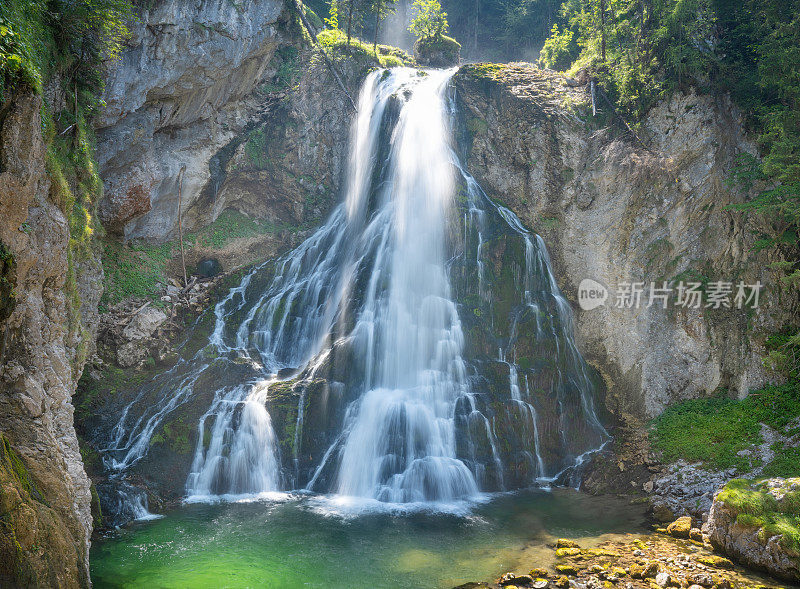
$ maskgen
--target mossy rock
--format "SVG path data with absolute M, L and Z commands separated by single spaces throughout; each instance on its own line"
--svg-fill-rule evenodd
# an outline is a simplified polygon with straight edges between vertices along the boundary
M 460 57 L 461 45 L 454 39 L 443 35 L 439 36 L 420 38 L 414 45 L 414 55 L 416 60 L 420 65 L 434 67 L 449 67 L 458 65 L 460 61 Z
M 668 534 L 676 538 L 689 538 L 691 527 L 692 529 L 692 518 L 689 516 L 683 516 L 668 525 L 666 530 Z

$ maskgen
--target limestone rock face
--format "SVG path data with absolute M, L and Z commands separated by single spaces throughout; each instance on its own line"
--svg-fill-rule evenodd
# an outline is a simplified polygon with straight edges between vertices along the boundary
M 609 391 L 604 404 L 620 421 L 658 415 L 670 402 L 707 395 L 721 386 L 742 395 L 766 382 L 758 333 L 781 327 L 796 311 L 781 296 L 778 277 L 767 268 L 769 254 L 752 252 L 752 222 L 726 207 L 744 198 L 725 183 L 739 154 L 756 151 L 745 136 L 740 115 L 728 100 L 680 93 L 653 109 L 638 132 L 644 147 L 628 138 L 618 138 L 594 121 L 587 86 L 570 86 L 564 77 L 526 64 L 463 66 L 453 80 L 462 116 L 461 133 L 469 169 L 490 197 L 510 208 L 542 237 L 550 250 L 558 283 L 576 310 L 576 330 L 580 352 L 601 372 Z M 646 292 L 637 308 L 617 308 L 615 295 L 626 282 L 658 283 L 678 277 L 688 282 L 724 281 L 771 284 L 771 292 L 762 292 L 758 310 L 691 308 L 675 307 L 675 291 L 666 309 L 657 301 L 649 307 Z M 605 305 L 582 312 L 576 303 L 579 285 L 585 278 L 597 281 L 610 291 Z
M 133 29 L 130 43 L 110 72 L 104 92 L 106 107 L 96 123 L 98 161 L 106 191 L 99 210 L 102 222 L 109 229 L 128 238 L 166 239 L 174 233 L 177 220 L 177 201 L 181 179 L 185 230 L 205 223 L 222 209 L 209 206 L 189 212 L 204 193 L 214 200 L 214 156 L 240 131 L 259 118 L 260 105 L 256 99 L 243 100 L 275 72 L 276 64 L 272 59 L 278 46 L 293 36 L 294 21 L 282 0 L 246 0 L 238 3 L 221 0 L 197 3 L 186 0 L 165 0 L 145 9 Z
M 708 522 L 709 540 L 715 547 L 735 559 L 749 566 L 764 570 L 776 576 L 793 581 L 800 581 L 800 554 L 786 546 L 780 534 L 770 533 L 767 529 L 755 524 L 751 525 L 746 521 L 738 521 L 739 512 L 735 507 L 724 502 L 724 492 L 717 495 L 711 509 Z M 769 479 L 762 483 L 777 500 L 776 509 L 783 510 L 782 500 L 789 494 L 796 502 L 796 494 L 800 486 L 800 479 L 778 479 Z
M 90 483 L 84 471 L 73 424 L 73 408 L 71 400 L 96 323 L 96 303 L 102 289 L 95 288 L 103 276 L 96 260 L 89 259 L 76 269 L 76 284 L 68 284 L 68 255 L 69 231 L 66 217 L 53 198 L 45 166 L 45 148 L 41 136 L 41 98 L 22 93 L 14 98 L 0 122 L 0 235 L 5 267 L 10 262 L 11 271 L 3 274 L 13 285 L 13 300 L 3 297 L 0 319 L 0 524 L 0 586 L 89 586 L 88 555 L 92 520 L 90 510 Z M 90 290 L 94 284 L 95 294 L 86 294 L 79 309 L 72 309 L 68 289 Z M 77 325 L 76 311 L 87 323 Z

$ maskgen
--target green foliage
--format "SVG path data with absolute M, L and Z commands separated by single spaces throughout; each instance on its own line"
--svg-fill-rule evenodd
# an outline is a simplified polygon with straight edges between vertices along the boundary
M 1 241 L 0 244 L 0 321 L 7 319 L 13 311 L 16 304 L 15 280 L 15 259 L 13 255 Z
M 276 73 L 271 81 L 265 84 L 260 88 L 262 92 L 269 93 L 282 91 L 294 86 L 301 73 L 298 48 L 287 46 L 279 49 L 276 53 L 280 62 L 277 68 Z
M 449 64 L 457 63 L 460 55 L 461 45 L 454 39 L 445 35 L 420 38 L 414 45 L 415 56 L 423 63 L 427 57 L 435 55 L 442 56 L 445 62 Z
M 409 30 L 416 35 L 418 39 L 434 38 L 437 39 L 446 34 L 449 30 L 449 25 L 447 19 L 447 14 L 443 10 L 439 0 L 415 0 L 413 4 L 414 16 L 410 24 Z
M 367 9 L 374 14 L 375 22 L 375 27 L 373 41 L 373 49 L 377 51 L 378 37 L 381 20 L 396 12 L 396 4 L 398 0 L 368 0 Z
M 711 468 L 722 469 L 734 467 L 744 471 L 753 466 L 747 457 L 737 455 L 737 453 L 763 441 L 760 434 L 760 423 L 782 432 L 792 420 L 800 416 L 800 384 L 795 381 L 781 386 L 769 386 L 753 392 L 746 398 L 740 401 L 721 396 L 681 402 L 670 407 L 653 422 L 652 437 L 654 448 L 662 452 L 665 460 L 672 461 L 679 459 L 702 462 Z M 791 457 L 781 453 L 775 459 L 785 461 Z M 800 464 L 796 464 L 796 472 L 800 473 Z
M 338 0 L 331 0 L 330 5 L 329 14 L 325 21 L 326 26 L 330 29 L 335 30 L 339 30 L 338 9 Z
M 737 522 L 746 526 L 763 528 L 763 536 L 768 537 L 780 534 L 782 537 L 780 543 L 786 548 L 796 551 L 800 550 L 800 492 L 787 490 L 779 500 L 769 492 L 769 488 L 762 482 L 734 479 L 727 484 L 716 498 L 737 514 Z
M 245 154 L 251 164 L 258 169 L 265 169 L 269 163 L 269 159 L 266 150 L 267 144 L 266 133 L 263 128 L 258 128 L 250 131 L 244 148 Z
M 352 38 L 348 46 L 346 34 L 338 30 L 325 30 L 318 35 L 318 42 L 335 60 L 351 58 L 371 60 L 382 67 L 392 67 L 396 65 L 407 64 L 411 62 L 411 57 L 398 48 L 382 45 L 377 45 L 377 51 L 370 45 L 357 38 Z
M 574 33 L 570 28 L 563 31 L 559 31 L 558 24 L 554 24 L 552 28 L 550 37 L 546 39 L 540 55 L 540 62 L 547 68 L 562 70 L 566 69 L 571 65 L 573 56 L 576 51 L 575 45 L 573 41 Z
M 89 90 L 95 97 L 102 88 L 101 68 L 103 60 L 116 58 L 127 34 L 127 24 L 133 16 L 129 0 L 5 0 L 0 6 L 0 100 L 4 100 L 7 94 L 21 82 L 37 92 L 41 91 L 43 83 L 57 73 L 63 78 L 66 87 Z
M 703 79 L 713 61 L 711 41 L 716 20 L 707 0 L 666 0 L 658 2 L 643 2 L 639 0 L 566 0 L 561 7 L 562 27 L 554 27 L 542 50 L 540 61 L 547 67 L 566 69 L 570 66 L 585 68 L 600 81 L 607 94 L 623 112 L 638 118 L 669 91 L 687 84 L 704 85 Z

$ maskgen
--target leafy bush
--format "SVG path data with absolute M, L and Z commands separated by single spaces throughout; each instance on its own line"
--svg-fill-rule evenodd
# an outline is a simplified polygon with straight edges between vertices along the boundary
M 574 34 L 572 30 L 567 29 L 562 32 L 559 31 L 558 24 L 554 24 L 552 28 L 550 37 L 546 40 L 540 54 L 540 63 L 548 68 L 560 70 L 566 70 L 572 63 L 576 47 L 575 43 L 573 42 Z
M 394 47 L 383 45 L 377 45 L 377 53 L 372 46 L 353 36 L 348 47 L 346 34 L 338 29 L 327 29 L 318 35 L 318 43 L 331 54 L 334 59 L 360 58 L 372 60 L 383 67 L 392 67 L 408 63 L 412 60 L 403 50 Z

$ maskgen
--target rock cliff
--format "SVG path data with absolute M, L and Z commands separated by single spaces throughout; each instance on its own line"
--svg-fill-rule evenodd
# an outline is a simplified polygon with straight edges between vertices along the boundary
M 246 0 L 240 3 L 224 0 L 196 3 L 181 0 L 165 0 L 145 8 L 119 61 L 111 66 L 104 95 L 105 107 L 97 123 L 98 159 L 106 193 L 100 205 L 100 218 L 106 227 L 126 239 L 139 238 L 161 241 L 174 235 L 177 222 L 177 202 L 180 191 L 186 230 L 207 224 L 226 207 L 224 200 L 217 197 L 218 152 L 237 135 L 258 120 L 264 104 L 252 93 L 273 77 L 283 61 L 276 53 L 281 46 L 301 39 L 294 15 L 281 0 Z M 208 197 L 196 207 L 201 195 Z
M 798 490 L 800 486 L 800 478 L 771 478 L 756 483 L 738 479 L 730 482 L 715 496 L 707 525 L 710 542 L 717 548 L 743 564 L 766 571 L 779 577 L 796 582 L 800 579 L 800 553 L 795 530 L 791 522 L 798 516 Z
M 521 64 L 506 66 L 464 66 L 453 80 L 463 117 L 463 141 L 469 168 L 490 196 L 515 211 L 526 224 L 542 235 L 551 252 L 559 284 L 577 308 L 578 287 L 583 279 L 594 279 L 610 290 L 605 306 L 577 313 L 576 329 L 582 354 L 602 373 L 608 389 L 605 405 L 620 421 L 636 421 L 659 414 L 670 402 L 708 395 L 722 387 L 742 396 L 768 379 L 761 362 L 765 332 L 780 327 L 791 318 L 792 306 L 775 286 L 780 281 L 769 273 L 767 253 L 752 252 L 754 238 L 743 216 L 727 208 L 744 197 L 726 184 L 737 155 L 755 150 L 746 137 L 740 115 L 727 99 L 678 93 L 652 110 L 640 126 L 639 142 L 613 134 L 614 116 L 606 107 L 593 117 L 589 89 L 554 73 Z M 672 298 L 665 310 L 659 302 L 648 307 L 646 290 L 639 308 L 617 308 L 613 291 L 625 283 L 658 283 L 672 279 L 703 284 L 720 281 L 770 284 L 771 288 L 761 292 L 760 308 L 753 310 L 676 307 Z
M 0 585 L 68 587 L 89 586 L 88 553 L 92 525 L 90 483 L 84 471 L 73 422 L 72 397 L 96 324 L 100 268 L 90 251 L 81 261 L 71 252 L 68 220 L 47 173 L 40 115 L 42 99 L 22 91 L 0 110 L 0 249 L 2 253 L 3 294 L 0 317 Z

